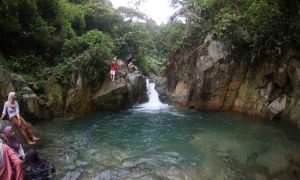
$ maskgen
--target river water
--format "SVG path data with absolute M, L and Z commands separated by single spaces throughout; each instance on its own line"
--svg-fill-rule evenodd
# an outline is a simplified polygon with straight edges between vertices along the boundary
M 299 147 L 300 137 L 296 129 L 275 123 L 264 123 L 255 119 L 240 114 L 230 113 L 199 112 L 185 109 L 180 109 L 160 103 L 153 84 L 148 84 L 150 101 L 145 104 L 137 106 L 129 110 L 117 112 L 97 112 L 73 117 L 58 119 L 38 124 L 36 128 L 42 138 L 37 147 L 41 157 L 48 160 L 54 164 L 57 170 L 56 179 L 100 179 L 156 179 L 160 180 L 171 179 L 179 180 L 184 179 L 253 179 L 258 175 L 268 176 L 287 166 L 289 154 Z

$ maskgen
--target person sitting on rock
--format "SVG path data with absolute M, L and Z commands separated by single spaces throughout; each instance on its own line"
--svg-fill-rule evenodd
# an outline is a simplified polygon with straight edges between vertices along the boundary
M 21 160 L 25 157 L 25 154 L 21 144 L 20 143 L 19 139 L 16 136 L 14 130 L 11 126 L 7 126 L 4 130 L 4 132 L 2 136 L 2 138 L 5 144 L 9 145 L 8 146 L 14 150 L 14 151 L 18 156 Z
M 32 148 L 26 152 L 25 161 L 24 166 L 25 180 L 43 180 L 52 179 L 55 175 L 55 167 L 50 163 L 48 161 L 39 159 L 37 150 Z
M 14 179 L 19 180 L 23 180 L 23 175 L 22 162 L 11 148 L 5 144 L 4 145 L 1 139 L 0 140 L 0 179 L 3 180 L 12 180 Z M 15 173 L 13 170 L 11 163 L 14 165 Z
M 10 92 L 8 96 L 8 99 L 5 103 L 3 109 L 2 115 L 0 118 L 1 121 L 5 116 L 7 114 L 8 114 L 10 121 L 14 123 L 17 126 L 24 137 L 28 144 L 35 144 L 35 141 L 41 139 L 36 137 L 35 137 L 32 132 L 32 129 L 28 123 L 20 116 L 19 111 L 19 107 L 18 103 L 15 99 L 15 92 Z

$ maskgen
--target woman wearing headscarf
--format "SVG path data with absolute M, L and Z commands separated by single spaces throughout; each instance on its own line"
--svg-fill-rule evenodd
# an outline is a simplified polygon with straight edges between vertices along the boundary
M 8 100 L 5 103 L 3 109 L 2 115 L 0 118 L 1 121 L 5 116 L 7 113 L 11 122 L 12 121 L 18 128 L 23 135 L 28 144 L 35 144 L 34 140 L 35 141 L 39 139 L 40 138 L 35 137 L 32 132 L 32 129 L 26 121 L 20 116 L 19 111 L 19 107 L 18 103 L 15 99 L 15 92 L 10 92 L 8 96 Z
M 14 151 L 22 161 L 23 157 L 24 159 L 25 154 L 21 144 L 20 143 L 19 139 L 17 138 L 13 129 L 11 126 L 7 126 L 4 130 L 3 136 L 3 140 L 5 144 L 6 144 L 11 148 L 14 150 Z
M 25 160 L 24 167 L 25 180 L 42 180 L 52 179 L 55 175 L 55 167 L 50 163 L 48 161 L 39 159 L 38 154 L 38 153 L 35 149 L 31 148 L 33 149 L 28 150 L 26 154 Z
M 1 139 L 0 141 L 0 179 L 3 180 L 15 180 L 13 179 L 19 180 L 23 180 L 23 173 L 22 162 L 14 152 L 14 151 L 5 144 L 4 145 Z M 15 169 L 16 172 L 14 174 L 10 161 L 14 165 Z

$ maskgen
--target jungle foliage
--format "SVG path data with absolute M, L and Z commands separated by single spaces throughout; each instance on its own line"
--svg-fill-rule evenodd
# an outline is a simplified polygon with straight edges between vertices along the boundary
M 18 73 L 27 74 L 39 80 L 44 80 L 52 76 L 60 78 L 71 71 L 81 71 L 91 76 L 88 82 L 93 84 L 107 76 L 110 60 L 115 56 L 122 59 L 131 53 L 135 60 L 136 65 L 145 73 L 154 73 L 159 74 L 163 71 L 168 58 L 176 53 L 180 48 L 187 48 L 191 49 L 199 47 L 206 35 L 210 32 L 215 37 L 227 42 L 230 53 L 250 63 L 254 64 L 260 61 L 262 56 L 269 55 L 276 57 L 282 56 L 286 49 L 298 48 L 300 44 L 300 2 L 294 0 L 172 0 L 173 6 L 179 8 L 167 24 L 158 25 L 143 13 L 133 8 L 121 7 L 115 10 L 109 0 L 1 0 L 0 5 L 0 64 Z M 84 69 L 77 69 L 78 65 Z
M 197 47 L 201 43 L 208 32 L 213 34 L 217 38 L 227 42 L 231 54 L 245 60 L 250 64 L 258 64 L 266 55 L 276 57 L 282 56 L 284 51 L 291 48 L 295 48 L 299 47 L 300 39 L 300 10 L 300 2 L 296 0 L 172 0 L 174 6 L 180 7 L 180 9 L 173 17 L 182 17 L 186 18 L 187 32 L 187 37 L 185 40 L 185 46 Z
M 45 80 L 51 76 L 56 76 L 59 80 L 72 71 L 81 71 L 89 76 L 87 81 L 92 84 L 102 80 L 108 75 L 111 60 L 115 55 L 122 60 L 131 53 L 140 69 L 144 72 L 160 73 L 165 61 L 166 57 L 157 47 L 157 38 L 160 34 L 159 26 L 152 20 L 136 9 L 121 7 L 115 10 L 109 0 L 5 0 L 1 0 L 0 5 L 0 64 L 13 71 L 25 75 L 25 77 L 35 77 L 29 79 Z

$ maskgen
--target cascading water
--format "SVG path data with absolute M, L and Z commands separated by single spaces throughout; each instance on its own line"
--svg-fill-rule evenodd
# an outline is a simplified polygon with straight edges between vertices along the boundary
M 157 110 L 164 109 L 168 107 L 168 105 L 161 102 L 159 99 L 157 91 L 155 89 L 155 85 L 154 83 L 150 83 L 148 79 L 146 81 L 148 97 L 149 97 L 149 101 L 143 104 L 141 104 L 135 107 L 139 110 L 149 110 L 149 111 L 153 110 Z

